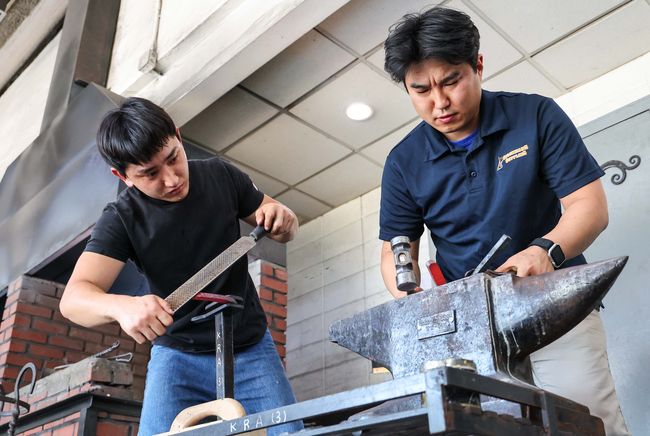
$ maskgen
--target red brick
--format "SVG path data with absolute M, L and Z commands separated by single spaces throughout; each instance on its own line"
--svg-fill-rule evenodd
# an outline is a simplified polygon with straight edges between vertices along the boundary
M 269 289 L 262 287 L 261 287 L 259 291 L 259 296 L 261 300 L 272 301 L 273 301 L 273 292 Z
M 106 347 L 107 348 L 108 346 L 112 346 L 116 341 L 119 342 L 119 348 L 117 349 L 121 350 L 125 347 L 125 343 L 128 341 L 122 341 L 121 338 L 117 337 L 118 336 L 105 335 L 102 342 Z
M 75 339 L 63 336 L 50 336 L 48 339 L 48 343 L 55 346 L 62 347 L 67 349 L 76 350 L 80 351 L 83 350 L 84 342 L 79 339 Z
M 149 355 L 151 346 L 151 343 L 148 342 L 143 344 L 137 344 L 136 342 L 135 348 L 135 352 L 138 353 Z
M 114 322 L 110 323 L 95 327 L 92 329 L 97 331 L 108 335 L 117 336 L 120 334 L 120 328 L 119 324 L 118 324 Z
M 58 420 L 51 421 L 43 425 L 43 428 L 46 429 L 52 429 L 53 427 L 57 427 L 63 424 L 65 424 L 64 423 L 63 419 L 56 419 Z
M 2 376 L 3 379 L 7 379 L 12 380 L 12 384 L 14 382 L 17 377 L 20 371 L 21 367 L 17 366 L 5 366 L 4 368 L 0 369 Z M 5 385 L 6 392 L 10 391 Z
M 284 331 L 286 331 L 287 327 L 287 324 L 285 319 L 274 317 L 272 326 L 279 330 Z
M 88 342 L 84 344 L 84 350 L 88 355 L 92 355 L 103 351 L 109 348 L 105 345 Z
M 77 427 L 76 423 L 70 423 L 57 429 L 53 429 L 52 436 L 76 436 L 77 432 Z
M 286 282 L 288 281 L 288 274 L 286 269 L 278 267 L 274 268 L 274 276 L 280 280 Z
M 281 292 L 287 294 L 287 283 L 276 279 L 271 277 L 267 277 L 263 276 L 261 279 L 261 285 L 269 288 L 275 291 Z
M 70 363 L 75 363 L 80 361 L 89 356 L 85 353 L 74 351 L 67 351 L 66 350 L 65 355 L 66 360 Z
M 273 301 L 277 303 L 278 304 L 285 306 L 287 305 L 287 295 L 285 294 L 274 292 L 273 297 Z
M 264 275 L 272 276 L 274 275 L 274 271 L 273 265 L 267 262 L 262 261 L 261 264 L 261 273 Z
M 29 347 L 29 354 L 55 359 L 59 359 L 63 358 L 65 354 L 63 350 L 51 347 L 44 346 L 35 344 L 31 344 Z
M 30 316 L 23 314 L 18 313 L 14 313 L 14 314 L 4 319 L 0 325 L 0 331 L 4 331 L 5 329 L 10 327 L 15 326 L 29 327 L 32 319 Z
M 287 315 L 287 311 L 286 307 L 268 303 L 263 302 L 263 306 L 264 310 L 267 314 L 271 314 L 279 316 L 285 319 Z
M 0 354 L 8 352 L 23 353 L 26 349 L 27 343 L 22 341 L 17 340 L 13 340 L 3 343 L 0 347 Z
M 276 344 L 276 349 L 280 357 L 284 359 L 286 356 L 286 350 L 285 346 Z
M 60 283 L 38 278 L 29 276 L 23 276 L 21 282 L 21 288 L 26 289 L 33 290 L 41 294 L 49 295 L 53 296 L 58 289 L 62 289 L 64 285 Z
M 96 428 L 96 436 L 130 436 L 130 426 L 127 424 L 121 424 L 108 421 L 103 422 L 98 422 Z
M 43 307 L 37 306 L 19 301 L 17 304 L 16 313 L 21 313 L 28 314 L 45 318 L 51 318 L 53 311 L 47 307 Z
M 286 336 L 284 333 L 274 330 L 270 330 L 271 335 L 273 339 L 276 344 L 286 344 Z
M 133 372 L 135 376 L 145 376 L 146 374 L 146 365 L 132 365 Z
M 17 290 L 13 292 L 8 293 L 6 302 L 5 303 L 5 307 L 9 307 L 10 305 L 14 304 L 19 300 L 20 294 L 20 289 Z
M 149 355 L 135 354 L 134 354 L 132 362 L 133 365 L 141 365 L 146 367 L 147 364 L 149 359 Z
M 92 331 L 87 329 L 76 327 L 71 327 L 69 335 L 74 338 L 81 339 L 85 341 L 92 342 L 97 344 L 101 344 L 102 340 L 102 334 L 97 332 Z
M 47 343 L 47 335 L 44 333 L 36 331 L 22 330 L 23 329 L 14 328 L 11 333 L 12 338 L 16 338 L 23 339 L 30 342 L 43 343 Z
M 58 311 L 59 309 L 60 300 L 58 298 L 46 295 L 40 294 L 36 296 L 36 303 L 41 306 L 50 308 L 54 310 L 54 311 Z
M 12 353 L 8 353 L 4 360 L 7 364 L 21 366 L 21 367 L 26 364 L 31 362 L 35 363 L 36 367 L 39 368 L 41 367 L 41 361 L 35 361 L 34 357 L 29 355 L 20 354 Z
M 60 321 L 64 322 L 69 323 L 70 321 L 62 315 L 60 311 L 56 310 L 58 311 L 54 311 L 52 318 L 52 319 L 56 321 Z
M 32 324 L 32 328 L 52 334 L 56 334 L 65 335 L 68 333 L 69 325 L 64 324 L 60 323 L 54 322 L 50 319 L 46 320 L 39 318 L 34 318 Z

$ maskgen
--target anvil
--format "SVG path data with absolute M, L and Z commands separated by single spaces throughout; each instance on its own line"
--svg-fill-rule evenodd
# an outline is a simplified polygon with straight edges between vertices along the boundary
M 603 261 L 559 270 L 537 276 L 519 277 L 509 274 L 480 273 L 425 291 L 385 303 L 333 323 L 330 327 L 330 340 L 355 352 L 387 368 L 397 378 L 419 373 L 426 362 L 454 359 L 465 359 L 473 361 L 479 374 L 510 380 L 516 380 L 532 384 L 527 356 L 557 339 L 577 325 L 593 310 L 598 308 L 627 261 L 627 257 L 619 257 Z

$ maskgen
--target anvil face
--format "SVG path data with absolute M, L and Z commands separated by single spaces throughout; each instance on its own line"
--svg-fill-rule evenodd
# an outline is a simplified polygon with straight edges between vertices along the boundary
M 332 324 L 330 328 L 330 340 L 388 368 L 395 378 L 406 376 L 420 372 L 424 362 L 454 358 L 473 360 L 479 374 L 513 378 L 532 383 L 526 364 L 528 355 L 557 339 L 584 319 L 600 302 L 612 285 L 625 264 L 627 256 L 604 261 L 560 270 L 535 277 L 495 276 L 487 274 L 478 274 L 377 306 Z

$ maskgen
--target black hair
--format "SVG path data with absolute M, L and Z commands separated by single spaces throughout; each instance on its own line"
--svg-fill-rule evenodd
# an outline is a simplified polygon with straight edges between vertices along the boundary
M 155 154 L 162 149 L 171 137 L 176 136 L 176 127 L 170 116 L 159 106 L 148 100 L 136 97 L 126 98 L 120 107 L 107 113 L 103 119 L 97 134 L 97 144 L 99 152 L 107 163 L 124 176 L 128 164 L 141 165 L 152 159 Z
M 480 38 L 478 30 L 467 14 L 456 10 L 440 7 L 434 7 L 422 13 L 405 15 L 389 29 L 389 35 L 384 43 L 385 55 L 385 69 L 395 82 L 404 82 L 406 73 L 411 66 L 427 59 L 440 59 L 455 65 L 467 63 L 476 71 Z

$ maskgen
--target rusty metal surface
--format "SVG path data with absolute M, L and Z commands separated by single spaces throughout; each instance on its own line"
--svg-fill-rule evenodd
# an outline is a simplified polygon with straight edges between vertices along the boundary
M 598 306 L 624 266 L 627 258 L 621 257 L 591 264 L 568 268 L 538 276 L 521 278 L 510 275 L 494 276 L 487 274 L 479 274 L 401 299 L 388 302 L 334 323 L 330 326 L 330 340 L 388 368 L 395 378 L 416 374 L 427 361 L 460 358 L 474 361 L 480 374 L 532 383 L 527 358 L 530 353 L 543 347 L 570 330 Z

